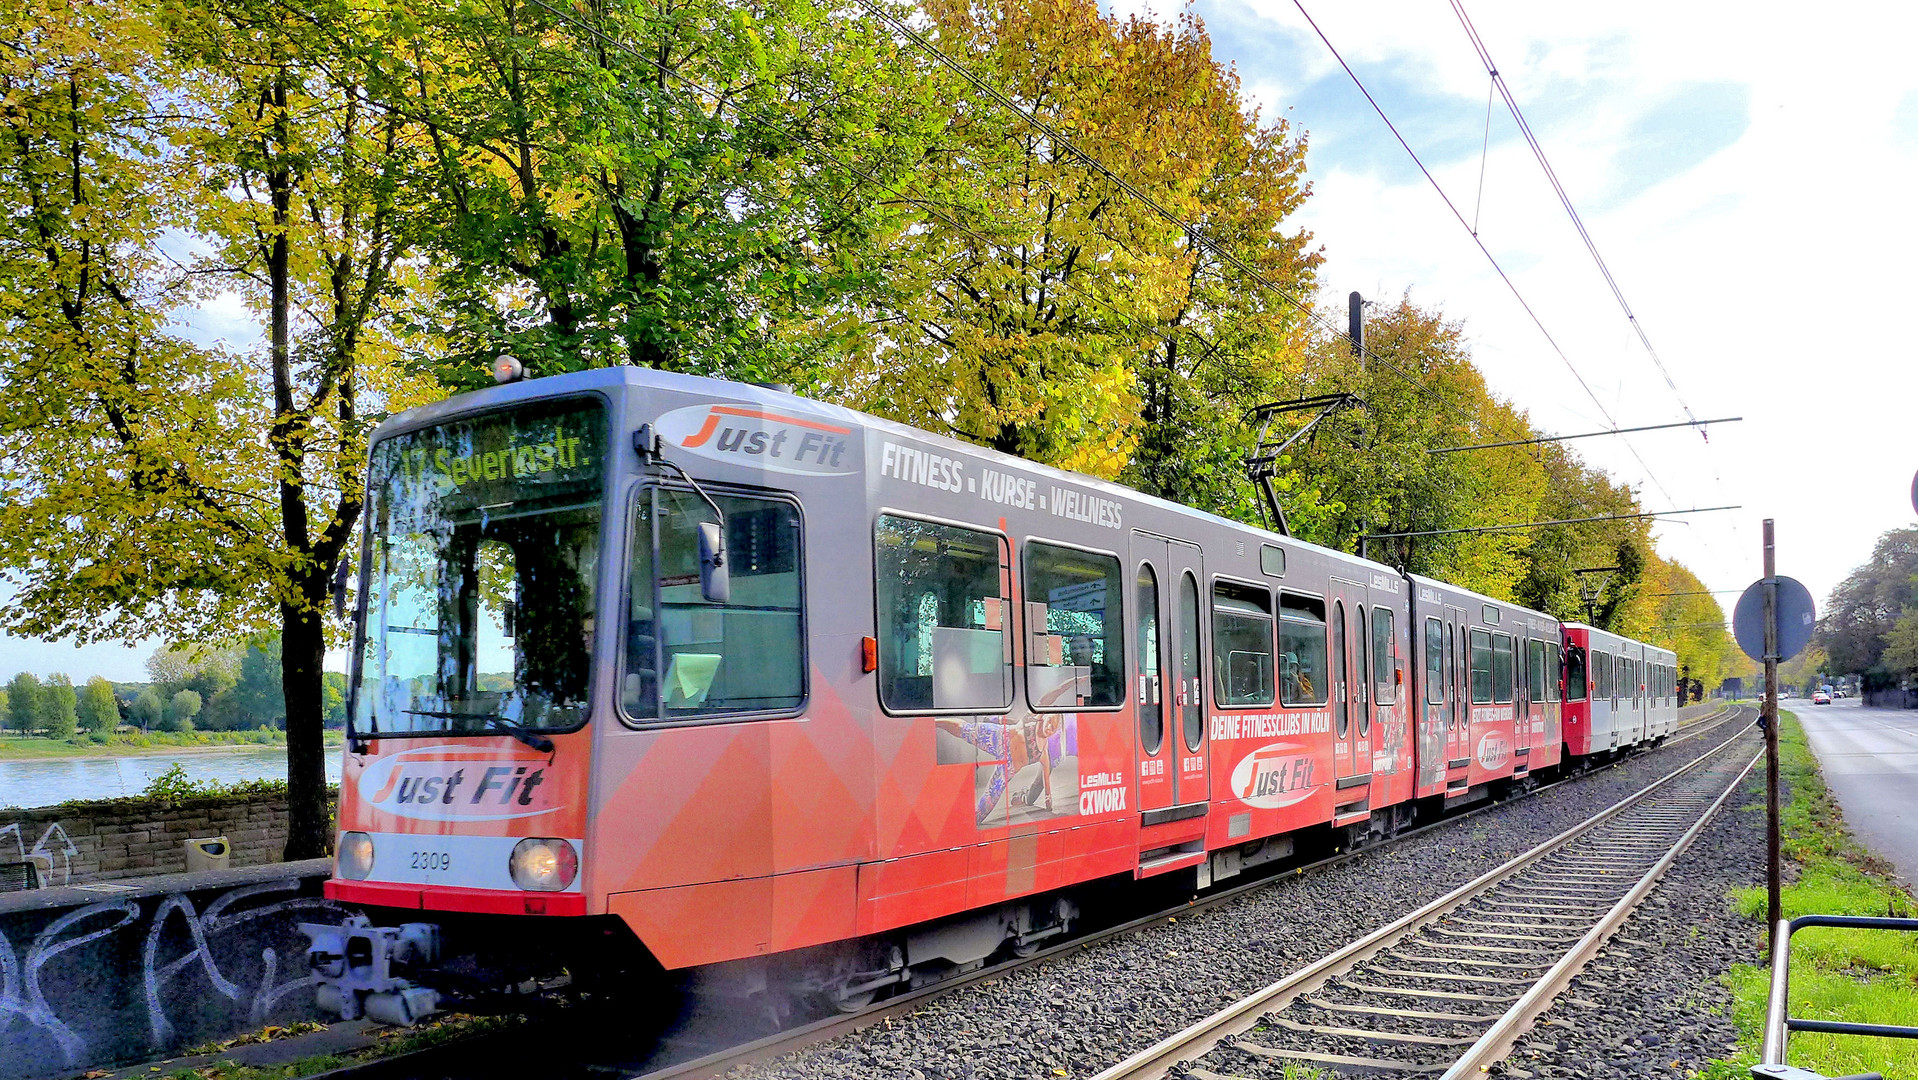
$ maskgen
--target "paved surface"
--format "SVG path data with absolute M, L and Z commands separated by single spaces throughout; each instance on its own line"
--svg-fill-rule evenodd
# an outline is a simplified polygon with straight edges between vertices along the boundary
M 1812 705 L 1808 700 L 1796 699 L 1780 704 L 1797 715 L 1825 774 L 1826 783 L 1836 798 L 1852 831 L 1870 850 L 1892 862 L 1905 883 L 1918 885 L 1918 710 L 1864 708 L 1854 699 L 1842 699 L 1826 706 Z

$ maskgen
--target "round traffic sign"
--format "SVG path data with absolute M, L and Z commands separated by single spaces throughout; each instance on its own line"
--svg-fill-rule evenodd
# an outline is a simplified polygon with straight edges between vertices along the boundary
M 1777 657 L 1781 662 L 1795 656 L 1809 644 L 1815 627 L 1815 607 L 1810 593 L 1803 584 L 1792 578 L 1780 576 L 1776 579 Z M 1764 659 L 1764 583 L 1762 579 L 1750 586 L 1739 598 L 1733 614 L 1734 636 L 1741 649 L 1751 658 L 1762 663 Z
M 1915 472 L 1912 487 L 1912 500 L 1915 511 L 1918 511 L 1918 473 Z

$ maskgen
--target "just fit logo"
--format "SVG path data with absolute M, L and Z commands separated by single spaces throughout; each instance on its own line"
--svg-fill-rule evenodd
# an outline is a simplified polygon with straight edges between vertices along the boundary
M 854 428 L 818 418 L 746 404 L 715 404 L 678 409 L 660 416 L 655 427 L 666 444 L 714 460 L 786 473 L 812 475 L 849 475 L 859 472 L 862 465 Z
M 1305 799 L 1321 786 L 1314 779 L 1316 762 L 1305 746 L 1291 743 L 1273 743 L 1261 747 L 1242 758 L 1231 772 L 1230 784 L 1233 794 L 1248 805 L 1274 809 L 1292 805 Z
M 541 815 L 560 809 L 557 786 L 547 784 L 547 759 L 481 759 L 472 756 L 469 747 L 435 746 L 411 750 L 376 762 L 361 776 L 359 789 L 366 803 L 375 809 L 418 820 L 443 821 L 507 820 Z

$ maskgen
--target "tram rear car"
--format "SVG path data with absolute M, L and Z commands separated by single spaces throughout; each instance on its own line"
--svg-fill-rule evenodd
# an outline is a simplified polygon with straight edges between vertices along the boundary
M 1567 754 L 1584 761 L 1655 743 L 1671 734 L 1677 727 L 1677 670 L 1676 653 L 1578 623 L 1564 624 L 1566 699 L 1565 741 Z

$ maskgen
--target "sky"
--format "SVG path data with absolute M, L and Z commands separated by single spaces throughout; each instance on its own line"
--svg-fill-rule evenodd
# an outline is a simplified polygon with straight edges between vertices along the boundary
M 1742 510 L 1663 519 L 1653 527 L 1660 551 L 1689 565 L 1727 605 L 1761 573 L 1761 520 L 1776 519 L 1778 572 L 1801 579 L 1820 603 L 1885 530 L 1914 523 L 1911 488 L 1918 461 L 1918 356 L 1897 320 L 1918 287 L 1918 208 L 1912 199 L 1918 159 L 1918 70 L 1906 53 L 1918 33 L 1918 5 L 1835 3 L 1817 7 L 1686 2 L 1553 4 L 1460 0 L 1677 389 L 1668 385 L 1605 284 L 1501 101 L 1488 113 L 1489 77 L 1447 0 L 1305 0 L 1304 6 L 1394 122 L 1538 316 L 1542 333 L 1290 0 L 1204 0 L 1193 7 L 1267 118 L 1283 117 L 1306 135 L 1312 194 L 1297 220 L 1323 246 L 1325 299 L 1341 308 L 1349 290 L 1388 304 L 1404 294 L 1459 321 L 1492 388 L 1527 411 L 1540 431 L 1561 434 L 1685 420 L 1743 416 L 1702 438 L 1688 429 L 1575 442 L 1584 459 L 1638 488 L 1647 510 L 1738 505 Z M 84 647 L 0 638 L 0 669 L 139 680 L 155 642 Z M 240 311 L 205 311 L 195 332 L 218 337 L 244 332 Z M 1177 14 L 1176 6 L 1119 0 L 1119 10 Z
M 1908 61 L 1918 7 L 1898 4 L 1738 5 L 1676 1 L 1572 5 L 1460 0 L 1671 380 L 1669 386 L 1588 254 L 1503 102 L 1494 100 L 1487 130 L 1490 77 L 1447 0 L 1303 1 L 1308 11 L 1482 239 L 1544 326 L 1535 324 L 1291 0 L 1202 0 L 1194 9 L 1267 118 L 1282 117 L 1308 137 L 1307 170 L 1314 189 L 1299 219 L 1323 247 L 1325 299 L 1337 303 L 1350 290 L 1389 304 L 1404 293 L 1459 320 L 1492 389 L 1527 410 L 1540 431 L 1564 434 L 1699 418 L 1744 417 L 1701 436 L 1686 429 L 1573 442 L 1586 460 L 1639 489 L 1646 510 L 1737 505 L 1741 510 L 1659 520 L 1653 531 L 1661 552 L 1691 567 L 1714 590 L 1741 590 L 1762 575 L 1762 520 L 1775 519 L 1778 572 L 1801 579 L 1821 603 L 1885 530 L 1913 524 L 1912 483 L 1918 464 L 1918 350 L 1894 326 L 1918 284 L 1918 212 L 1912 198 L 1918 155 L 1918 66 Z

